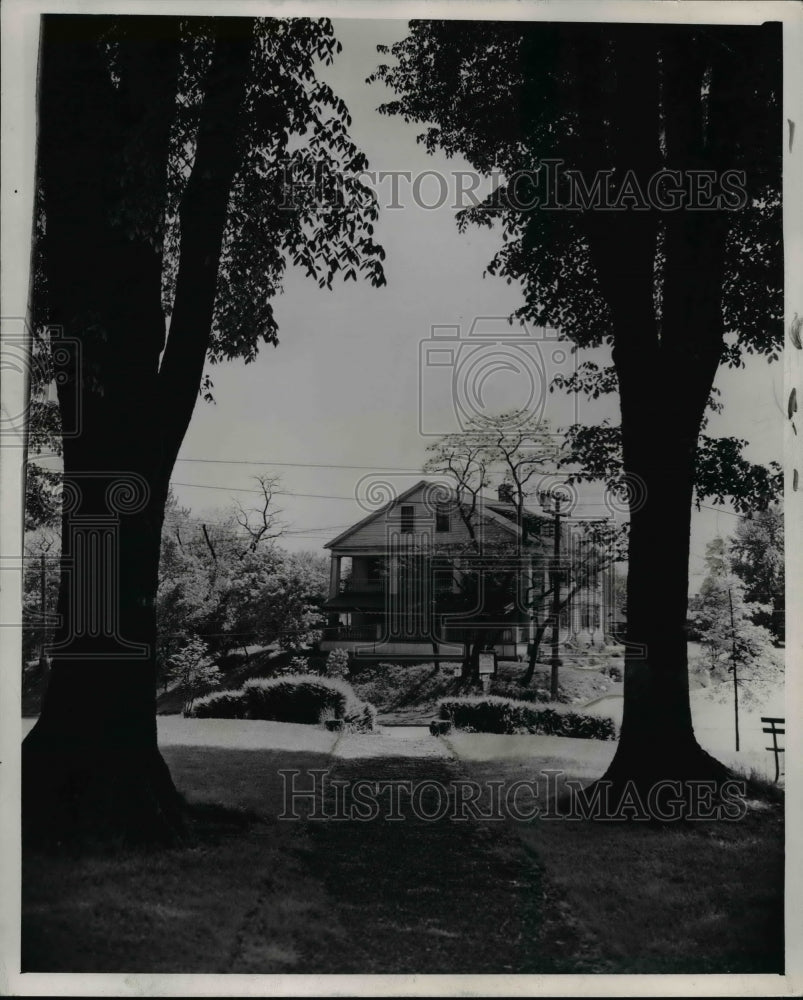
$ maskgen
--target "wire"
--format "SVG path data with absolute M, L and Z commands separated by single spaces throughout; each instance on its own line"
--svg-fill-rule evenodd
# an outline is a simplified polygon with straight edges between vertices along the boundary
M 703 504 L 698 504 L 699 507 L 719 513 L 723 513 L 741 519 L 752 519 L 752 515 L 739 514 L 721 507 L 715 507 Z
M 405 469 L 394 467 L 387 467 L 326 463 L 294 462 L 243 460 L 224 460 L 200 458 L 178 458 L 177 462 L 205 463 L 210 464 L 257 465 L 305 468 L 350 469 L 379 472 L 417 473 L 421 470 Z
M 262 495 L 262 491 L 250 488 L 222 486 L 207 484 L 197 484 L 185 483 L 173 481 L 172 485 L 177 486 L 227 491 L 246 492 Z M 281 491 L 275 490 L 272 495 L 275 496 L 287 496 L 324 499 L 341 500 L 348 500 L 353 502 L 357 502 L 358 498 L 354 496 L 342 496 L 299 493 L 288 491 Z

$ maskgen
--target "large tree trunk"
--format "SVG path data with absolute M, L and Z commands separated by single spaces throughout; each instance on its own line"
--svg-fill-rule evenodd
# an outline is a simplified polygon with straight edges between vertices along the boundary
M 211 324 L 215 282 L 229 191 L 236 164 L 236 127 L 248 66 L 249 22 L 216 48 L 207 94 L 213 125 L 202 119 L 194 165 L 201 178 L 189 184 L 182 208 L 182 245 L 176 301 L 178 345 L 171 336 L 169 373 L 159 363 L 166 338 L 161 296 L 162 256 L 159 235 L 164 210 L 170 127 L 174 117 L 178 66 L 178 19 L 137 19 L 118 48 L 115 85 L 98 41 L 112 23 L 104 17 L 47 18 L 42 49 L 39 176 L 44 193 L 48 314 L 76 344 L 69 379 L 58 387 L 64 426 L 79 426 L 80 434 L 64 440 L 64 494 L 60 615 L 51 673 L 40 719 L 23 744 L 23 821 L 26 837 L 54 839 L 112 834 L 130 839 L 171 840 L 182 832 L 180 801 L 158 749 L 156 727 L 155 608 L 162 523 L 172 466 L 194 407 Z M 187 202 L 203 219 L 185 220 Z
M 124 515 L 109 525 L 109 514 L 91 515 L 96 484 L 119 484 L 122 491 L 133 482 L 131 477 L 72 477 L 84 497 L 79 512 L 66 512 L 64 518 L 65 559 L 59 603 L 62 622 L 54 649 L 50 679 L 39 719 L 23 746 L 23 823 L 28 838 L 104 837 L 112 833 L 133 840 L 171 840 L 181 832 L 180 801 L 156 745 L 155 584 L 159 553 L 159 512 L 152 507 L 136 514 Z M 135 481 L 130 490 L 141 498 L 147 494 Z
M 626 211 L 614 218 L 592 213 L 586 219 L 589 245 L 614 326 L 613 358 L 619 380 L 624 471 L 632 489 L 627 592 L 628 611 L 623 720 L 618 748 L 605 779 L 618 785 L 631 780 L 642 786 L 662 780 L 723 779 L 728 770 L 701 749 L 694 735 L 689 698 L 686 628 L 691 511 L 698 435 L 723 348 L 722 296 L 727 212 L 684 210 L 668 213 Z M 653 49 L 633 29 L 620 37 L 615 86 L 607 90 L 610 103 L 610 142 L 623 169 L 634 169 L 644 182 L 662 165 L 685 171 L 703 167 L 725 169 L 733 143 L 715 105 L 728 85 L 727 73 L 720 78 L 717 60 L 728 56 L 707 51 L 681 32 L 666 45 L 660 64 Z M 660 308 L 656 308 L 656 269 L 661 258 Z M 658 143 L 662 135 L 668 160 L 664 164 Z
M 666 223 L 665 248 L 664 303 L 660 338 L 647 347 L 655 365 L 645 366 L 645 354 L 634 354 L 627 325 L 621 335 L 630 349 L 615 353 L 621 393 L 624 468 L 637 499 L 631 504 L 627 596 L 628 611 L 624 714 L 618 751 L 606 778 L 640 780 L 724 778 L 728 771 L 700 748 L 694 735 L 689 700 L 686 623 L 688 598 L 691 515 L 697 440 L 723 346 L 720 294 L 726 230 L 723 221 L 710 212 L 676 217 Z
M 686 624 L 691 496 L 689 455 L 676 446 L 671 452 L 668 447 L 641 461 L 630 460 L 628 473 L 639 476 L 649 498 L 642 508 L 631 512 L 627 599 L 628 607 L 624 711 L 618 749 L 605 778 L 617 783 L 632 780 L 647 785 L 663 779 L 681 780 L 726 777 L 726 770 L 701 750 L 694 735 L 689 699 Z

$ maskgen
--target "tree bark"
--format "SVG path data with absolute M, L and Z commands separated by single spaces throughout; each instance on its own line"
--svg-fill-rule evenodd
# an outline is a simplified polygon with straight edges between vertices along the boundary
M 631 504 L 627 588 L 628 611 L 623 720 L 617 753 L 603 779 L 618 785 L 631 780 L 646 786 L 661 780 L 724 779 L 729 771 L 700 748 L 694 734 L 689 699 L 686 629 L 690 529 L 697 440 L 724 344 L 721 298 L 728 222 L 722 210 L 658 212 L 591 213 L 584 219 L 592 258 L 613 319 L 613 359 L 619 381 L 624 472 L 638 498 Z M 618 42 L 616 81 L 607 90 L 610 107 L 609 147 L 624 170 L 631 167 L 644 182 L 660 165 L 688 172 L 699 167 L 722 168 L 728 164 L 729 139 L 717 133 L 705 105 L 704 75 L 709 71 L 709 102 L 715 102 L 720 81 L 707 53 L 688 32 L 680 32 L 666 43 L 660 65 L 654 49 L 634 29 L 624 31 Z M 662 280 L 660 308 L 655 306 L 656 269 L 660 248 Z M 659 155 L 658 140 L 663 133 L 667 161 Z
M 206 187 L 215 186 L 207 218 L 192 247 L 183 242 L 178 284 L 209 279 L 211 287 L 196 288 L 202 305 L 192 313 L 192 333 L 179 321 L 180 344 L 171 344 L 171 378 L 161 376 L 159 359 L 166 340 L 161 295 L 162 259 L 159 224 L 164 211 L 170 128 L 175 110 L 178 63 L 178 18 L 139 19 L 119 44 L 116 85 L 98 42 L 113 20 L 72 16 L 45 18 L 42 50 L 39 173 L 45 200 L 49 316 L 78 344 L 69 379 L 58 386 L 64 426 L 80 426 L 79 436 L 65 439 L 60 616 L 50 679 L 39 720 L 23 744 L 23 830 L 30 840 L 118 836 L 132 840 L 173 840 L 182 834 L 182 806 L 156 742 L 155 609 L 161 534 L 170 473 L 197 396 L 196 355 L 204 356 L 211 326 L 214 285 L 227 200 L 235 167 L 237 113 L 249 62 L 244 58 L 236 79 L 211 73 L 208 96 L 219 130 L 199 145 L 195 165 L 207 170 Z M 233 51 L 242 56 L 248 30 L 217 44 L 215 66 L 230 65 Z M 131 205 L 139 205 L 138 192 L 143 193 L 142 214 L 131 224 Z M 185 264 L 200 256 L 207 266 L 199 271 Z M 195 376 L 194 393 L 186 387 Z
M 680 215 L 666 223 L 664 291 L 660 335 L 653 334 L 637 345 L 647 319 L 634 308 L 632 289 L 627 314 L 619 296 L 611 292 L 616 328 L 614 358 L 619 378 L 622 417 L 623 467 L 640 499 L 631 504 L 627 594 L 628 608 L 624 711 L 618 751 L 605 777 L 610 780 L 648 783 L 665 779 L 723 779 L 729 772 L 700 748 L 693 731 L 689 699 L 686 626 L 691 515 L 697 438 L 723 346 L 720 299 L 725 228 L 712 212 L 691 217 Z
M 528 686 L 533 680 L 540 645 L 547 628 L 547 624 L 543 624 L 537 626 L 534 640 L 530 644 L 528 663 L 527 669 L 521 680 L 522 686 Z

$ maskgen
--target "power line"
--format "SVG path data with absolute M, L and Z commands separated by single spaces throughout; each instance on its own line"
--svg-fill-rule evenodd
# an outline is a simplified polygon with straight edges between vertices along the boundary
M 186 462 L 212 464 L 224 464 L 291 467 L 302 468 L 351 469 L 379 472 L 417 473 L 421 470 L 405 469 L 397 467 L 386 467 L 328 463 L 294 462 L 247 460 L 225 460 L 202 458 L 179 458 L 176 462 Z
M 751 519 L 751 515 L 739 514 L 721 507 L 715 507 L 703 504 L 698 504 L 699 507 L 719 513 L 723 513 L 741 519 Z
M 247 492 L 262 495 L 262 491 L 250 488 L 222 486 L 207 484 L 197 484 L 185 483 L 173 481 L 172 485 L 177 486 L 227 491 L 230 492 Z M 342 496 L 299 493 L 288 491 L 273 491 L 273 496 L 287 496 L 309 498 L 340 500 L 348 500 L 353 502 L 357 502 L 358 498 L 354 496 Z

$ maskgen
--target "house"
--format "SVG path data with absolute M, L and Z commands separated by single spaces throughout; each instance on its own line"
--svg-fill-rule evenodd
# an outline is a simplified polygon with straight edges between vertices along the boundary
M 526 658 L 529 645 L 550 617 L 554 558 L 554 517 L 527 509 L 524 516 L 525 541 L 510 487 L 500 486 L 496 500 L 480 497 L 472 508 L 450 487 L 422 479 L 327 543 L 331 556 L 330 589 L 324 608 L 329 620 L 320 644 L 323 651 L 342 647 L 367 656 L 462 658 L 466 642 L 480 643 L 507 658 Z M 561 641 L 580 635 L 600 639 L 612 615 L 607 606 L 611 592 L 603 572 L 580 577 L 566 568 L 582 566 L 582 540 L 573 527 L 562 522 L 560 543 Z M 530 595 L 543 595 L 534 615 Z

